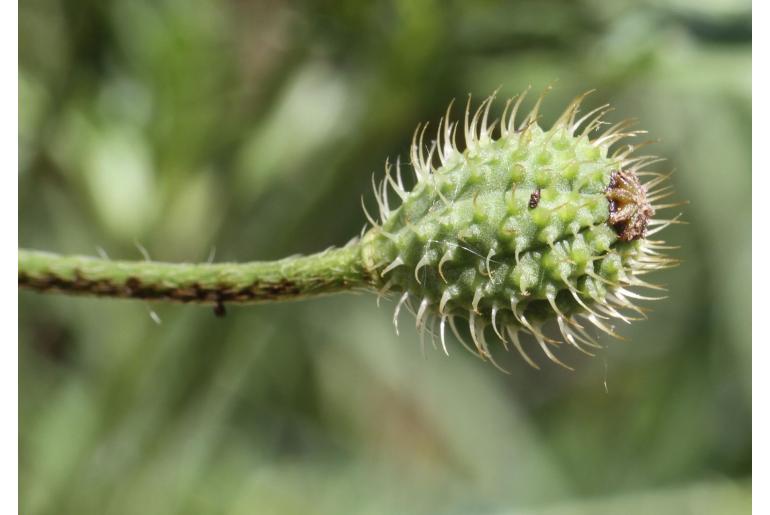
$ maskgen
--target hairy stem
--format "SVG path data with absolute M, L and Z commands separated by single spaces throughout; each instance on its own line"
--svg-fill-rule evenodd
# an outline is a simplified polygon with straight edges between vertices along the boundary
M 311 255 L 264 262 L 199 264 L 177 264 L 148 261 L 119 261 L 80 256 L 67 256 L 23 249 L 19 250 L 19 264 L 18 279 L 20 287 L 45 292 L 60 292 L 68 294 L 216 304 L 279 301 L 372 287 L 372 276 L 362 265 L 360 244 L 354 243 L 342 248 L 329 250 Z

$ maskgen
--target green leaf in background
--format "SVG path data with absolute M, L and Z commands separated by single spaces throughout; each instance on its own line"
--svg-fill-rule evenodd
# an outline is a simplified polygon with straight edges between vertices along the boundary
M 20 294 L 20 503 L 24 514 L 313 513 L 673 513 L 749 513 L 751 496 L 750 237 L 751 7 L 745 0 L 606 2 L 583 0 L 516 1 L 238 2 L 222 0 L 31 0 L 19 3 L 19 222 L 20 246 L 87 254 L 103 249 L 113 258 L 140 258 L 136 240 L 156 259 L 203 262 L 216 247 L 216 261 L 269 259 L 343 244 L 366 223 L 358 200 L 387 158 L 404 157 L 416 123 L 439 118 L 450 99 L 482 98 L 501 85 L 501 97 L 557 81 L 542 114 L 547 125 L 574 95 L 596 87 L 590 106 L 612 101 L 616 121 L 632 115 L 661 142 L 650 150 L 667 158 L 689 224 L 667 233 L 684 265 L 658 277 L 671 291 L 646 321 L 623 328 L 631 343 L 612 342 L 594 359 L 569 354 L 574 374 L 555 366 L 533 371 L 514 354 L 499 357 L 512 374 L 506 377 L 453 344 L 448 359 L 428 345 L 423 358 L 416 331 L 394 336 L 391 305 L 353 296 L 230 310 L 223 320 L 202 308 Z

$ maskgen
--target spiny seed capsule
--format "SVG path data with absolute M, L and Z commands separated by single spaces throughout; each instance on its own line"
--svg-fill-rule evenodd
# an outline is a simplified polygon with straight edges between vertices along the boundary
M 671 194 L 670 187 L 659 187 L 669 176 L 644 170 L 659 159 L 653 156 L 632 157 L 632 153 L 644 144 L 627 144 L 609 152 L 622 139 L 645 133 L 629 130 L 630 121 L 621 122 L 592 137 L 602 125 L 607 106 L 600 107 L 579 118 L 578 111 L 585 94 L 573 100 L 548 131 L 538 125 L 538 111 L 543 95 L 519 124 L 515 118 L 526 92 L 507 102 L 500 123 L 488 123 L 493 96 L 486 99 L 471 118 L 466 107 L 463 129 L 466 149 L 460 151 L 456 143 L 457 123 L 450 121 L 451 104 L 440 124 L 436 140 L 424 145 L 426 126 L 416 131 L 409 156 L 417 182 L 409 192 L 403 184 L 399 162 L 394 168 L 386 164 L 386 179 L 374 187 L 381 220 L 368 219 L 373 226 L 363 238 L 366 266 L 378 274 L 382 293 L 398 295 L 394 324 L 403 305 L 415 314 L 417 326 L 423 337 L 426 330 L 438 335 L 446 353 L 446 324 L 462 342 L 455 320 L 466 319 L 477 355 L 494 361 L 486 338 L 492 333 L 506 346 L 510 342 L 530 365 L 538 367 L 524 349 L 519 333 L 530 333 L 550 360 L 565 366 L 550 349 L 560 342 L 545 335 L 544 324 L 555 319 L 564 342 L 586 353 L 599 345 L 586 328 L 586 322 L 615 337 L 612 318 L 630 322 L 629 310 L 644 317 L 644 311 L 630 299 L 647 299 L 628 287 L 661 288 L 639 278 L 647 272 L 676 265 L 676 261 L 661 254 L 668 246 L 648 238 L 677 220 L 653 220 L 655 210 L 673 206 L 651 204 Z M 401 199 L 401 205 L 391 209 L 391 190 Z M 639 177 L 652 177 L 645 185 Z

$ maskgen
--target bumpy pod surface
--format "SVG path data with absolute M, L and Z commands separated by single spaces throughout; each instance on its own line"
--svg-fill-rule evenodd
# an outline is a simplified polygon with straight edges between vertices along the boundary
M 523 348 L 519 333 L 530 333 L 550 359 L 563 365 L 549 348 L 559 342 L 544 335 L 543 324 L 554 319 L 565 342 L 581 350 L 599 345 L 585 327 L 585 321 L 616 337 L 611 319 L 632 320 L 628 313 L 645 314 L 631 299 L 645 298 L 627 288 L 634 286 L 658 288 L 638 278 L 645 272 L 674 265 L 676 261 L 660 254 L 667 246 L 648 237 L 676 220 L 652 220 L 655 209 L 669 207 L 650 204 L 670 194 L 667 187 L 654 191 L 668 176 L 643 170 L 659 158 L 630 156 L 642 144 L 618 146 L 618 141 L 644 133 L 627 129 L 633 122 L 623 121 L 594 136 L 608 107 L 602 106 L 579 119 L 577 114 L 584 95 L 574 100 L 548 131 L 538 125 L 539 98 L 533 110 L 517 124 L 516 113 L 525 94 L 507 102 L 500 123 L 488 124 L 492 96 L 484 101 L 471 118 L 466 108 L 464 127 L 465 150 L 460 151 L 456 143 L 457 123 L 450 122 L 450 113 L 440 122 L 437 137 L 429 146 L 424 143 L 425 128 L 415 133 L 410 161 L 418 182 L 409 192 L 402 184 L 400 165 L 386 167 L 386 179 L 374 189 L 381 216 L 363 238 L 366 265 L 378 273 L 383 293 L 398 295 L 395 322 L 403 305 L 415 314 L 418 328 L 438 335 L 444 350 L 447 323 L 461 341 L 455 318 L 467 320 L 475 351 L 483 358 L 492 358 L 487 341 L 488 332 L 506 344 L 511 343 L 531 365 L 537 366 Z M 395 195 L 401 199 L 399 207 L 391 208 Z M 639 177 L 652 177 L 644 186 Z

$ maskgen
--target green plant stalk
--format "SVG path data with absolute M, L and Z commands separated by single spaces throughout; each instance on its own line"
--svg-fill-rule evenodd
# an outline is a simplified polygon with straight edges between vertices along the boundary
M 661 158 L 632 154 L 647 143 L 619 143 L 645 133 L 629 129 L 633 122 L 627 119 L 600 131 L 607 105 L 577 117 L 585 93 L 575 98 L 550 128 L 540 127 L 538 113 L 545 91 L 521 122 L 516 116 L 526 91 L 506 103 L 499 122 L 488 123 L 493 96 L 486 98 L 471 117 L 469 98 L 460 132 L 465 148 L 456 144 L 459 122 L 451 122 L 451 104 L 440 124 L 435 139 L 427 146 L 424 138 L 427 125 L 417 129 L 408 160 L 417 182 L 407 189 L 402 181 L 400 161 L 386 165 L 384 181 L 373 184 L 379 216 L 376 220 L 363 206 L 371 228 L 344 248 L 271 262 L 196 265 L 116 261 L 19 251 L 19 287 L 76 294 L 215 304 L 215 313 L 223 314 L 224 304 L 283 300 L 358 289 L 376 291 L 379 296 L 398 298 L 393 317 L 396 330 L 402 306 L 414 314 L 422 340 L 426 332 L 439 337 L 445 353 L 447 326 L 462 340 L 455 321 L 465 321 L 477 355 L 495 363 L 486 338 L 491 331 L 505 346 L 509 341 L 530 365 L 537 367 L 520 342 L 519 333 L 531 335 L 549 360 L 567 367 L 549 348 L 560 341 L 545 335 L 545 324 L 555 321 L 565 343 L 587 354 L 601 346 L 586 329 L 587 323 L 616 338 L 612 318 L 627 323 L 647 315 L 634 301 L 660 299 L 637 294 L 634 288 L 665 289 L 638 276 L 678 264 L 664 252 L 672 247 L 651 237 L 680 218 L 653 218 L 657 211 L 678 207 L 681 203 L 660 203 L 674 193 L 666 182 L 670 175 L 646 169 Z
M 328 250 L 308 256 L 291 257 L 279 260 L 242 263 L 175 264 L 150 261 L 125 261 L 102 259 L 84 256 L 69 256 L 23 249 L 19 250 L 18 282 L 20 287 L 43 292 L 54 291 L 68 294 L 214 304 L 231 303 L 254 303 L 295 299 L 357 289 L 372 289 L 376 286 L 373 276 L 362 264 L 360 243 L 354 242 L 342 248 Z

